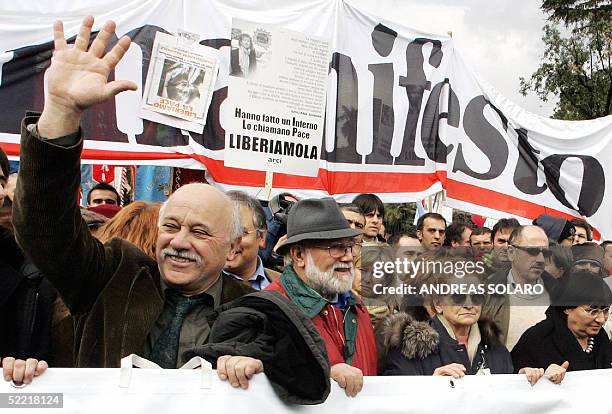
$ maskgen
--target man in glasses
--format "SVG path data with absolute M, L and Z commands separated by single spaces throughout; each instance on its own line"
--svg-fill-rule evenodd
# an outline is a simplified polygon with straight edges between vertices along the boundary
M 545 271 L 546 261 L 551 255 L 548 238 L 544 230 L 537 226 L 518 226 L 509 237 L 508 256 L 511 266 L 509 270 L 501 270 L 493 274 L 489 280 L 489 292 L 493 289 L 495 293 L 488 296 L 483 312 L 487 316 L 491 318 L 500 326 L 506 347 L 511 350 L 525 330 L 534 325 L 545 318 L 545 312 L 551 301 L 551 297 L 557 281 Z
M 230 191 L 226 194 L 240 212 L 242 227 L 242 236 L 235 250 L 228 257 L 223 272 L 228 275 L 240 281 L 249 284 L 254 290 L 262 290 L 281 275 L 277 272 L 269 269 L 265 269 L 262 261 L 258 254 L 259 249 L 265 247 L 267 230 L 265 212 L 258 200 L 241 191 Z
M 310 317 L 326 345 L 331 369 L 331 376 L 346 392 L 350 396 L 354 396 L 361 390 L 363 383 L 363 375 L 377 375 L 377 355 L 373 330 L 367 310 L 350 291 L 354 277 L 353 250 L 355 243 L 355 237 L 361 234 L 360 230 L 352 229 L 332 198 L 299 200 L 290 210 L 287 227 L 287 239 L 278 249 L 278 253 L 284 255 L 285 269 L 281 277 L 267 288 L 279 292 L 295 303 Z

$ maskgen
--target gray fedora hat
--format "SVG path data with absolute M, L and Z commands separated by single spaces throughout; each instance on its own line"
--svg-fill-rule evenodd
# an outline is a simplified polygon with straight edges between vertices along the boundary
M 362 234 L 362 232 L 351 228 L 334 199 L 328 197 L 320 199 L 304 199 L 299 201 L 291 208 L 288 216 L 287 231 L 287 240 L 276 249 L 279 254 L 284 254 L 287 247 L 292 244 L 307 240 L 327 240 L 353 237 Z

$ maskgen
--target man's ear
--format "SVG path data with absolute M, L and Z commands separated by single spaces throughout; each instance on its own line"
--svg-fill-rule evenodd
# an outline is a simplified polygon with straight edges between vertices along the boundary
M 297 245 L 290 246 L 290 251 L 292 260 L 295 267 L 301 268 L 305 268 L 306 264 L 306 251 L 303 245 L 295 244 Z
M 241 241 L 242 237 L 237 237 L 239 238 L 234 239 L 234 241 L 230 243 L 230 249 L 227 255 L 226 260 L 226 261 L 230 261 L 234 259 L 236 255 L 236 252 Z
M 419 241 L 422 241 L 422 230 L 417 230 L 416 233 L 416 235 Z
M 266 245 L 266 243 L 267 229 L 262 229 L 260 230 L 256 230 L 261 233 L 258 239 L 258 245 L 260 249 L 265 249 Z

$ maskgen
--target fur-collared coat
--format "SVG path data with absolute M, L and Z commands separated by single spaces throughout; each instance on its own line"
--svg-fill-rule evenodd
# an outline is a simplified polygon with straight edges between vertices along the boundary
M 488 320 L 480 320 L 478 324 L 481 335 L 481 341 L 478 347 L 474 360 L 470 363 L 467 350 L 465 346 L 452 339 L 439 319 L 435 316 L 429 323 L 416 321 L 406 313 L 401 312 L 388 317 L 377 326 L 377 338 L 379 349 L 379 357 L 380 375 L 432 375 L 436 368 L 453 363 L 463 364 L 466 368 L 466 374 L 476 374 L 479 368 L 488 368 L 492 374 L 509 374 L 514 372 L 510 353 L 500 341 L 500 330 L 494 323 Z

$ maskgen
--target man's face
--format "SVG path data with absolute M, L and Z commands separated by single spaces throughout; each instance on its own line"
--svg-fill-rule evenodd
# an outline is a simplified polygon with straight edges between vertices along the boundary
M 299 261 L 294 260 L 294 265 L 298 266 L 306 283 L 325 298 L 331 298 L 336 294 L 350 290 L 353 282 L 354 276 L 353 256 L 351 252 L 347 247 L 354 244 L 354 238 L 339 239 L 323 241 L 311 241 L 301 247 L 303 254 Z
M 491 251 L 492 248 L 491 233 L 486 233 L 477 235 L 472 234 L 470 237 L 470 244 L 472 248 L 472 252 L 474 257 L 478 260 L 482 259 L 483 256 Z
M 588 241 L 587 233 L 587 229 L 583 227 L 581 227 L 575 226 L 574 243 L 575 244 L 582 244 Z
M 604 262 L 604 266 L 608 274 L 612 275 L 612 244 L 607 244 L 605 248 Z
M 364 215 L 351 211 L 343 209 L 340 210 L 344 216 L 352 229 L 356 229 L 362 232 L 364 231 L 365 223 L 365 219 Z M 357 244 L 353 250 L 353 256 L 356 258 L 360 256 L 361 250 L 361 244 L 363 240 L 363 235 L 357 235 L 354 239 Z
M 549 245 L 548 239 L 545 233 L 541 228 L 534 226 L 527 226 L 523 231 L 521 236 L 512 245 L 508 247 L 508 254 L 512 264 L 512 273 L 514 278 L 517 283 L 533 283 L 537 281 L 545 269 L 546 263 L 546 259 L 545 255 Z
M 501 228 L 496 232 L 495 237 L 493 241 L 493 250 L 495 262 L 499 264 L 505 265 L 509 264 L 509 260 L 508 254 L 507 247 L 509 243 L 510 236 L 513 230 L 512 228 Z
M 430 250 L 439 248 L 444 243 L 445 235 L 446 230 L 444 221 L 429 217 L 424 220 L 422 230 L 417 230 L 417 235 L 419 238 L 423 247 Z
M 257 267 L 257 259 L 259 248 L 264 246 L 265 242 L 265 231 L 262 230 L 259 235 L 253 224 L 253 211 L 246 206 L 240 206 L 243 234 L 233 254 L 230 255 L 231 259 L 226 261 L 225 269 L 233 273 L 247 278 L 253 275 Z
M 233 206 L 230 200 L 221 192 L 205 184 L 189 184 L 176 191 L 170 199 L 161 219 L 156 249 L 157 261 L 162 278 L 169 285 L 185 295 L 193 295 L 203 292 L 217 280 L 231 250 L 236 248 L 237 242 L 230 243 L 230 232 Z
M 465 228 L 462 233 L 460 242 L 451 241 L 451 246 L 454 247 L 465 247 L 470 246 L 470 238 L 472 231 L 469 227 L 465 227 Z
M 402 236 L 398 241 L 396 253 L 397 258 L 403 263 L 405 259 L 409 263 L 414 263 L 418 258 L 422 250 L 421 244 L 419 240 L 415 238 L 406 236 Z M 412 276 L 413 268 L 412 266 L 406 266 L 405 271 L 398 274 L 398 277 L 404 282 L 408 282 Z
M 89 196 L 90 200 L 89 205 L 91 207 L 100 205 L 105 204 L 118 205 L 118 201 L 117 196 L 113 191 L 100 189 L 95 190 L 91 191 Z
M 365 215 L 365 224 L 364 233 L 367 237 L 371 238 L 375 237 L 381 233 L 381 227 L 383 223 L 383 217 L 377 209 L 366 214 Z

